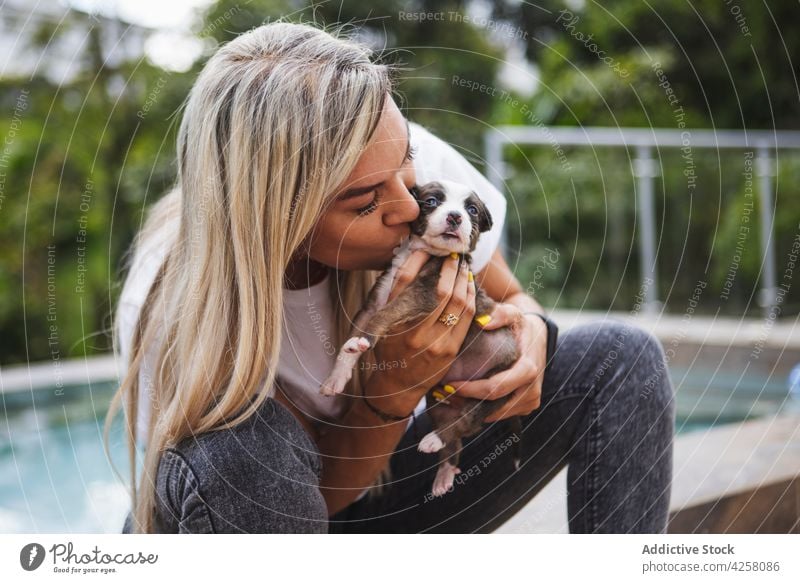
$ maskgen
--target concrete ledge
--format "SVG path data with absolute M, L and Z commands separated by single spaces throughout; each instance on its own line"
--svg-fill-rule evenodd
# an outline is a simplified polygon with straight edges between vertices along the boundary
M 673 485 L 669 533 L 800 533 L 800 414 L 793 413 L 741 423 L 732 424 L 679 436 L 675 440 Z M 567 533 L 566 488 L 566 468 L 554 478 L 533 500 L 495 532 L 500 533 Z
M 706 431 L 687 434 L 676 440 L 673 490 L 672 494 L 670 532 L 705 532 L 714 533 L 737 532 L 797 532 L 800 515 L 800 414 L 793 413 L 736 424 L 726 425 Z
M 70 359 L 33 363 L 29 365 L 17 365 L 0 367 L 0 393 L 12 393 L 58 387 L 84 386 L 93 383 L 119 379 L 120 372 L 117 367 L 117 363 L 113 355 L 87 357 L 83 359 Z
M 730 347 L 736 346 L 747 347 L 775 348 L 789 350 L 800 350 L 800 329 L 798 329 L 798 317 L 769 321 L 764 319 L 748 318 L 713 317 L 693 315 L 689 318 L 683 316 L 664 313 L 645 316 L 640 314 L 635 315 L 625 312 L 592 311 L 586 310 L 552 310 L 552 317 L 561 328 L 566 329 L 592 321 L 612 318 L 624 321 L 653 332 L 664 343 L 679 337 L 681 343 Z
M 691 505 L 672 514 L 668 529 L 669 533 L 715 533 L 738 534 L 787 533 L 800 534 L 800 477 L 755 488 L 703 504 Z

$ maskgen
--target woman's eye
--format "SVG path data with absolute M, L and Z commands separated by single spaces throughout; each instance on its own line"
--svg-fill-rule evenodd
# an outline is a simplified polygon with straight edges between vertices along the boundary
M 429 198 L 425 200 L 425 205 L 432 208 L 438 206 L 438 199 L 435 197 L 429 197 Z
M 476 206 L 474 205 L 468 205 L 467 209 L 470 215 L 475 216 L 479 215 L 478 214 L 478 210 Z
M 374 211 L 378 207 L 374 199 L 366 206 L 362 208 L 355 210 L 359 216 L 364 216 L 368 215 Z

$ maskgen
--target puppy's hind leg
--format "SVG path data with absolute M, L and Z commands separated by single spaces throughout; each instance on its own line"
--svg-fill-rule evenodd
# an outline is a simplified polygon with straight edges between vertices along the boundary
M 432 494 L 435 498 L 441 496 L 453 489 L 455 476 L 461 473 L 458 464 L 461 448 L 461 440 L 459 439 L 454 442 L 451 442 L 448 446 L 441 450 L 439 456 L 440 460 L 437 472 L 432 487 Z
M 434 453 L 441 450 L 445 446 L 445 442 L 441 438 L 436 431 L 431 431 L 422 438 L 418 446 L 418 451 L 426 453 Z

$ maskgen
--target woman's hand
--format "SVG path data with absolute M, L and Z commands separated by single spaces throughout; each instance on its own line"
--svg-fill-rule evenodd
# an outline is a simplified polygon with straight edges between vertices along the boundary
M 462 345 L 475 314 L 475 303 L 476 291 L 474 279 L 465 262 L 451 256 L 444 260 L 436 290 L 438 301 L 437 308 L 420 322 L 407 325 L 406 329 L 396 330 L 378 342 L 374 350 L 377 365 L 385 361 L 386 371 L 377 370 L 372 376 L 369 383 L 371 387 L 384 389 L 381 396 L 370 394 L 370 402 L 385 412 L 400 415 L 407 415 L 430 388 L 437 384 L 450 368 Z M 389 298 L 390 302 L 413 281 L 430 256 L 425 251 L 414 251 L 398 270 Z M 439 320 L 441 314 L 456 314 L 460 318 L 455 325 L 447 326 Z M 383 382 L 376 382 L 381 374 Z
M 495 399 L 508 394 L 512 395 L 503 406 L 486 418 L 487 423 L 518 415 L 527 415 L 540 406 L 543 372 L 546 364 L 547 342 L 547 328 L 541 318 L 532 314 L 524 316 L 519 307 L 508 303 L 498 303 L 491 315 L 491 319 L 482 329 L 489 330 L 510 325 L 517 341 L 521 356 L 510 368 L 485 379 L 470 381 L 455 381 L 448 383 L 456 389 L 456 395 L 481 399 Z

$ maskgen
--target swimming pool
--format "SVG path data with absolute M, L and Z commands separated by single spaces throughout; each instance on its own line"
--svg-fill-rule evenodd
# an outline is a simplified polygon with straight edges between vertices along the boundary
M 55 396 L 56 390 L 42 389 L 31 392 L 4 394 L 0 422 L 0 533 L 66 532 L 119 532 L 129 505 L 128 492 L 115 475 L 105 454 L 102 439 L 104 417 L 115 388 L 115 383 L 108 382 L 91 386 L 63 387 L 63 396 Z M 116 467 L 126 481 L 129 477 L 126 449 L 123 440 L 122 416 L 119 416 L 108 438 Z
M 126 488 L 117 478 L 105 454 L 102 443 L 103 424 L 108 405 L 115 389 L 115 383 L 107 382 L 85 386 L 64 387 L 63 395 L 56 396 L 54 390 L 44 389 L 3 395 L 0 423 L 0 533 L 39 533 L 120 532 L 130 504 Z M 687 370 L 671 368 L 670 373 L 677 391 L 677 417 L 676 430 L 680 433 L 775 413 L 788 406 L 797 406 L 796 401 L 790 401 L 784 378 L 729 378 L 717 371 L 697 369 Z M 129 477 L 126 446 L 123 440 L 122 416 L 118 415 L 109 437 L 114 464 L 127 484 Z

